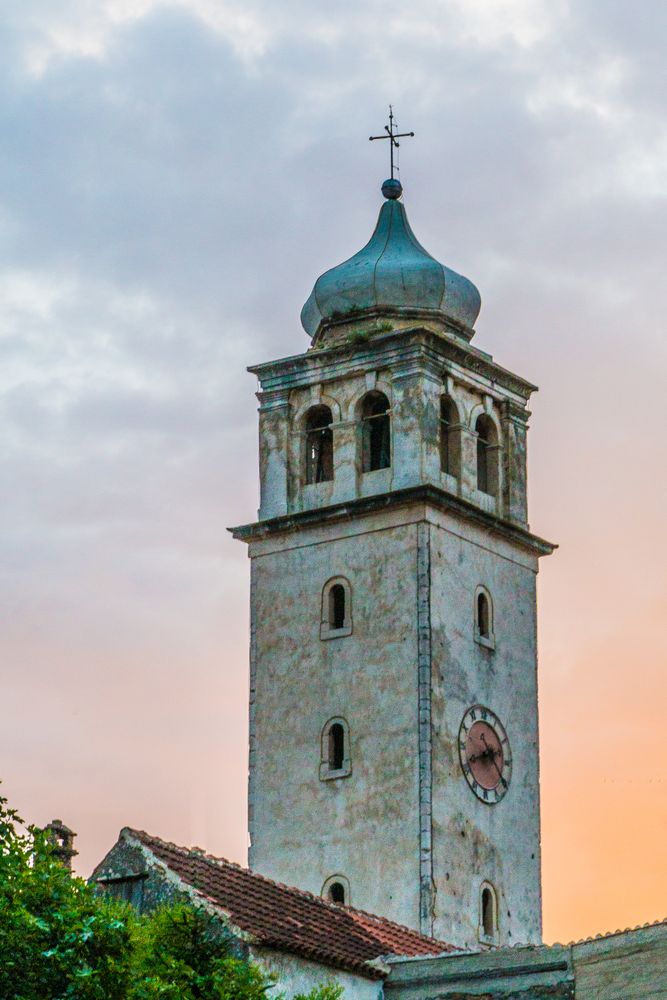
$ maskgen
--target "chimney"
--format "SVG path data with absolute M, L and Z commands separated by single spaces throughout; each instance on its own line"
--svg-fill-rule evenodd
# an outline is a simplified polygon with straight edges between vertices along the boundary
M 70 829 L 59 819 L 54 819 L 44 828 L 44 832 L 47 836 L 47 840 L 53 847 L 53 854 L 67 869 L 71 871 L 72 865 L 72 858 L 78 854 L 73 845 L 76 834 Z

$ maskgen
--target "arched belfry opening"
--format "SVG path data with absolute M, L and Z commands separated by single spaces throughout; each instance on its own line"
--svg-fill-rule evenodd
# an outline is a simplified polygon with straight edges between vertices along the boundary
M 305 416 L 305 484 L 315 484 L 332 480 L 334 475 L 333 460 L 333 446 L 332 415 L 330 408 L 324 405 L 319 405 L 311 408 Z
M 496 427 L 492 419 L 486 414 L 482 414 L 476 419 L 475 430 L 477 436 L 476 447 L 476 459 L 477 489 L 481 492 L 496 497 L 498 492 L 498 439 Z
M 389 401 L 383 392 L 374 390 L 366 394 L 361 405 L 362 466 L 362 472 L 369 472 L 389 468 L 391 464 L 391 441 L 390 406 Z
M 440 400 L 439 428 L 440 468 L 442 473 L 458 478 L 460 474 L 460 432 L 458 412 L 456 406 L 451 398 L 443 395 Z

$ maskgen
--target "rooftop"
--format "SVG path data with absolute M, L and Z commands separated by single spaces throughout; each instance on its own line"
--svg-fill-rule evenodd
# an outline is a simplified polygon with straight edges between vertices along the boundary
M 257 945 L 282 950 L 334 967 L 358 973 L 368 978 L 381 979 L 386 974 L 377 961 L 386 956 L 425 956 L 457 951 L 454 947 L 442 941 L 424 936 L 404 926 L 360 910 L 331 903 L 310 893 L 278 883 L 239 865 L 204 853 L 198 849 L 178 846 L 139 830 L 124 827 L 120 837 L 127 842 L 137 842 L 200 897 L 216 907 L 230 924 L 242 931 Z

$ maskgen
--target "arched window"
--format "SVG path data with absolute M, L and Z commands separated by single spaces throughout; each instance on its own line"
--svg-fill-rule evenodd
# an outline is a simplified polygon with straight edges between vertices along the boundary
M 390 425 L 389 402 L 386 396 L 381 392 L 373 390 L 364 397 L 361 409 L 362 435 L 362 471 L 367 472 L 387 468 L 391 465 Z
M 476 591 L 475 595 L 474 616 L 474 636 L 476 641 L 489 648 L 495 648 L 494 624 L 493 605 L 489 591 L 485 587 L 479 586 Z
M 322 607 L 320 631 L 320 639 L 326 639 L 340 638 L 351 634 L 352 628 L 351 588 L 348 580 L 343 577 L 336 577 L 331 579 L 325 584 L 322 594 Z
M 319 776 L 322 781 L 348 777 L 351 773 L 350 737 L 348 721 L 341 717 L 336 717 L 327 721 L 322 730 L 321 737 L 321 751 Z
M 487 943 L 496 943 L 498 938 L 498 911 L 496 893 L 492 885 L 485 881 L 481 886 L 480 895 L 479 934 L 480 941 Z
M 322 888 L 321 895 L 325 900 L 338 905 L 349 905 L 350 901 L 350 888 L 348 879 L 344 875 L 337 874 L 329 877 L 325 882 Z
M 477 490 L 492 495 L 497 495 L 498 478 L 497 461 L 497 436 L 495 424 L 487 414 L 482 414 L 476 420 L 475 429 L 477 436 Z
M 459 421 L 458 414 L 455 404 L 449 397 L 443 396 L 440 400 L 440 466 L 443 473 L 454 476 L 459 476 L 459 445 L 458 434 L 456 429 Z
M 333 480 L 333 447 L 332 416 L 330 408 L 324 405 L 318 405 L 310 409 L 305 417 L 306 441 L 305 472 L 305 480 L 308 485 Z

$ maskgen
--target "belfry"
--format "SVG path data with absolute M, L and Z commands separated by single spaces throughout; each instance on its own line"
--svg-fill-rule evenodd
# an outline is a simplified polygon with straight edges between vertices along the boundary
M 539 559 L 554 547 L 528 530 L 526 494 L 527 403 L 535 387 L 471 345 L 481 300 L 475 285 L 431 256 L 415 238 L 407 218 L 400 182 L 392 178 L 381 187 L 385 198 L 374 232 L 363 250 L 319 277 L 300 315 L 311 346 L 299 355 L 251 367 L 259 382 L 260 508 L 256 522 L 232 529 L 248 545 L 251 567 L 249 826 L 251 868 L 271 878 L 383 916 L 462 947 L 541 941 L 540 841 L 536 637 L 536 577 Z

